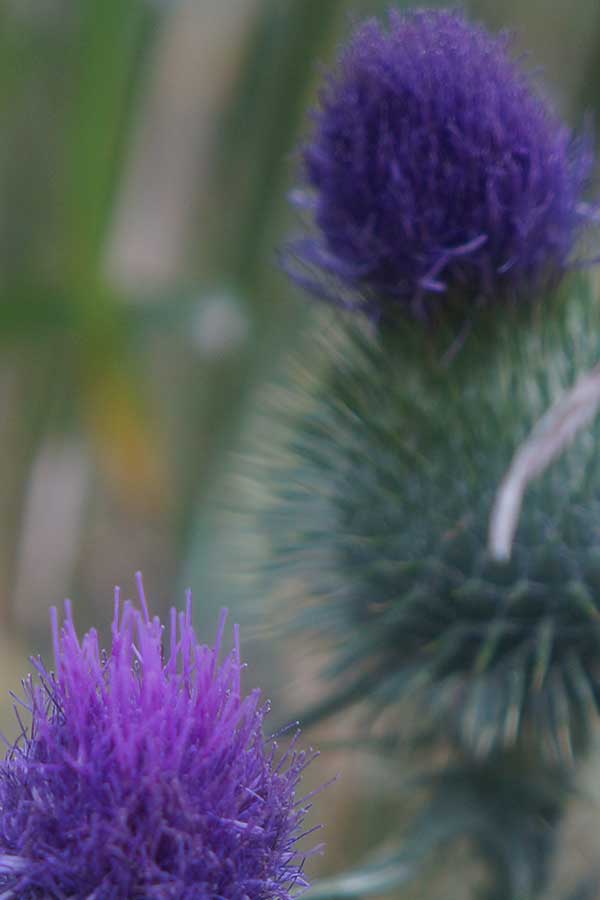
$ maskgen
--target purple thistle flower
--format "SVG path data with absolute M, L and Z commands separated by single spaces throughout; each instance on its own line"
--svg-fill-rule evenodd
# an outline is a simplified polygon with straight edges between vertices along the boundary
M 294 279 L 320 297 L 349 308 L 363 311 L 376 320 L 393 318 L 400 311 L 427 318 L 443 303 L 439 294 L 471 302 L 492 297 L 517 297 L 553 282 L 572 264 L 574 246 L 594 213 L 581 199 L 592 173 L 593 157 L 589 137 L 576 138 L 534 91 L 527 76 L 510 57 L 508 35 L 493 36 L 455 11 L 424 10 L 401 14 L 390 11 L 388 31 L 374 19 L 358 27 L 321 93 L 312 136 L 303 151 L 305 187 L 292 195 L 299 205 L 312 211 L 319 233 L 289 244 L 283 262 Z
M 185 614 L 171 610 L 169 639 L 167 645 L 159 618 L 150 618 L 138 575 L 142 614 L 128 602 L 121 609 L 116 591 L 111 651 L 101 651 L 95 629 L 78 639 L 68 601 L 63 627 L 59 630 L 55 608 L 52 612 L 56 672 L 50 673 L 39 658 L 33 660 L 40 683 L 24 682 L 32 725 L 10 749 L 0 771 L 0 898 L 42 898 L 222 900 L 288 900 L 304 887 L 303 858 L 296 846 L 311 799 L 295 797 L 301 774 L 314 755 L 296 750 L 297 733 L 281 756 L 273 739 L 265 739 L 262 722 L 268 710 L 257 691 L 241 696 L 238 627 L 234 627 L 235 647 L 222 662 L 218 662 L 226 616 L 222 615 L 214 648 L 199 644 L 192 626 L 189 594 Z

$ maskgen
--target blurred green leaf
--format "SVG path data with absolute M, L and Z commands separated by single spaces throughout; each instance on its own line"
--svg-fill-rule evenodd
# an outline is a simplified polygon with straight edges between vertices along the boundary
M 370 862 L 347 873 L 320 881 L 306 895 L 313 900 L 351 900 L 389 893 L 417 878 L 435 862 L 430 855 L 457 840 L 467 838 L 490 872 L 489 892 L 483 895 L 489 900 L 531 900 L 545 895 L 567 780 L 535 767 L 524 775 L 519 757 L 507 754 L 488 764 L 478 765 L 473 759 L 421 780 L 434 788 L 431 799 L 403 839 L 400 848 L 392 853 L 380 853 Z
M 346 900 L 383 894 L 393 891 L 415 878 L 417 865 L 408 859 L 400 852 L 397 856 L 388 859 L 380 864 L 355 870 L 346 874 L 317 882 L 314 888 L 305 895 L 312 900 Z
M 86 287 L 97 264 L 117 183 L 118 164 L 125 136 L 131 123 L 131 106 L 141 59 L 141 53 L 150 23 L 151 6 L 144 0 L 82 0 L 80 5 L 81 35 L 76 45 L 78 84 L 73 116 L 67 178 L 68 228 L 67 232 L 68 252 L 72 270 L 73 284 Z
M 249 291 L 255 286 L 275 213 L 284 203 L 284 186 L 289 163 L 289 154 L 296 138 L 311 83 L 324 47 L 330 37 L 338 14 L 343 5 L 342 0 L 322 0 L 320 4 L 298 2 L 294 0 L 265 0 L 249 42 L 230 116 L 227 121 L 223 139 L 224 154 L 220 172 L 220 184 L 227 184 L 238 167 L 245 173 L 245 189 L 241 204 L 235 203 L 232 239 L 230 226 L 222 236 L 224 255 L 221 264 Z M 265 303 L 259 292 L 253 299 L 259 304 Z
M 187 500 L 181 507 L 181 534 L 188 547 L 184 569 L 186 584 L 193 568 L 193 583 L 200 584 L 215 533 L 208 507 L 207 487 L 213 487 L 220 473 L 224 455 L 239 431 L 242 411 L 257 384 L 282 349 L 282 332 L 289 333 L 297 320 L 292 311 L 273 290 L 271 274 L 274 267 L 277 216 L 286 205 L 285 186 L 291 156 L 321 53 L 333 36 L 338 13 L 345 6 L 343 0 L 324 0 L 319 5 L 291 0 L 264 0 L 242 64 L 232 110 L 225 122 L 222 159 L 217 166 L 219 193 L 219 213 L 215 237 L 215 278 L 225 284 L 232 284 L 244 303 L 255 337 L 252 345 L 242 349 L 235 360 L 213 370 L 211 394 L 202 398 L 202 415 L 191 411 L 191 418 L 198 423 L 197 439 L 193 440 L 195 465 L 191 462 L 182 494 Z M 196 446 L 204 447 L 204 458 L 199 461 Z

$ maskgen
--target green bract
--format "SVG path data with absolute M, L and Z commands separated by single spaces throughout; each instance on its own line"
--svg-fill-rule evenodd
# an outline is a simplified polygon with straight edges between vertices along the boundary
M 585 746 L 600 696 L 600 421 L 578 435 L 570 448 L 527 490 L 510 561 L 493 562 L 487 547 L 489 518 L 496 493 L 514 454 L 543 414 L 597 360 L 600 313 L 587 276 L 578 276 L 559 293 L 527 308 L 487 309 L 472 317 L 468 330 L 450 323 L 431 334 L 409 326 L 377 338 L 350 322 L 344 332 L 326 336 L 295 391 L 298 416 L 272 454 L 277 470 L 270 504 L 263 518 L 282 573 L 297 580 L 315 601 L 304 624 L 328 633 L 335 650 L 325 710 L 368 696 L 370 713 L 415 698 L 424 714 L 418 720 L 469 753 L 482 758 L 498 749 L 533 744 L 549 759 L 566 761 Z

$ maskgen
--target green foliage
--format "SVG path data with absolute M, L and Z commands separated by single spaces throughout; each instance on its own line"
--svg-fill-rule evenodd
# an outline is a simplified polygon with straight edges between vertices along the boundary
M 313 900 L 339 900 L 383 894 L 394 891 L 420 878 L 442 848 L 466 840 L 486 863 L 488 878 L 481 897 L 487 900 L 523 900 L 539 896 L 549 887 L 557 835 L 555 825 L 559 820 L 568 791 L 568 780 L 558 773 L 540 772 L 528 765 L 526 760 L 502 755 L 483 764 L 453 766 L 430 779 L 431 797 L 394 853 L 380 854 L 369 864 L 341 876 L 323 881 L 309 893 Z
M 97 266 L 99 256 L 102 251 L 112 203 L 118 184 L 120 153 L 131 122 L 129 111 L 136 87 L 146 32 L 151 20 L 148 4 L 143 0 L 131 0 L 124 4 L 118 0 L 107 0 L 100 8 L 96 0 L 85 0 L 80 4 L 81 34 L 77 46 L 74 69 L 78 77 L 72 113 L 66 194 L 69 220 L 67 230 L 68 250 L 77 287 L 84 287 Z

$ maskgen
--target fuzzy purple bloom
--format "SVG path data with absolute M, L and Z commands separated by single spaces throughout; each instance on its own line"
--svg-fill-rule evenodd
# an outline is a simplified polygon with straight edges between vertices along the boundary
M 572 263 L 574 247 L 593 214 L 581 198 L 591 178 L 593 159 L 589 138 L 577 139 L 534 91 L 527 76 L 510 57 L 508 35 L 494 36 L 454 11 L 424 10 L 402 14 L 390 11 L 389 30 L 373 19 L 359 26 L 321 93 L 312 136 L 303 151 L 306 186 L 293 194 L 297 203 L 312 212 L 319 232 L 289 245 L 283 262 L 297 282 L 319 296 L 343 306 L 364 311 L 375 320 L 392 318 L 400 311 L 424 318 L 444 303 L 439 294 L 468 300 L 519 296 L 553 282 Z
M 223 614 L 214 648 L 199 644 L 192 627 L 190 598 L 185 613 L 171 612 L 169 642 L 158 618 L 150 619 L 140 580 L 141 614 L 128 602 L 121 608 L 116 594 L 111 650 L 102 652 L 94 629 L 78 640 L 69 603 L 61 630 L 53 610 L 56 673 L 50 673 L 39 659 L 33 660 L 40 682 L 25 681 L 31 725 L 9 751 L 0 771 L 0 898 L 87 898 L 91 900 L 167 900 L 287 900 L 307 885 L 303 872 L 303 858 L 296 846 L 311 798 L 298 799 L 295 793 L 303 771 L 314 755 L 296 750 L 297 735 L 281 756 L 274 741 L 263 734 L 263 720 L 268 710 L 257 691 L 241 696 L 238 628 L 233 649 L 222 662 L 218 661 L 225 621 Z

